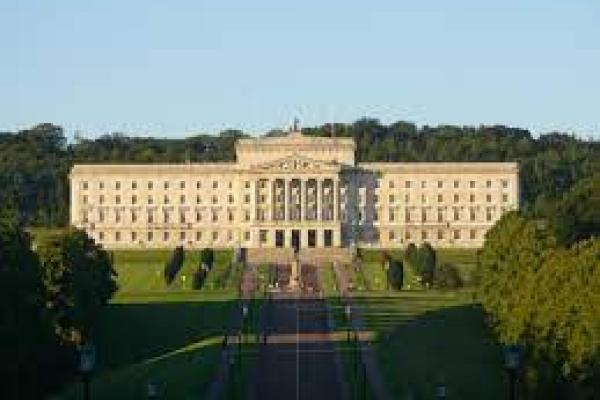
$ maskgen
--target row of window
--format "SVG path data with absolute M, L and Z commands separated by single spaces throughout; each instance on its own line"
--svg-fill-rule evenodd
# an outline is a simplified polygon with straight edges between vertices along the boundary
M 112 238 L 116 242 L 120 242 L 125 241 L 136 242 L 144 240 L 151 242 L 162 239 L 162 241 L 168 241 L 173 238 L 170 231 L 163 231 L 161 236 L 161 232 L 147 231 L 143 237 L 143 234 L 136 231 L 125 232 L 115 231 Z M 192 232 L 180 231 L 178 237 L 178 241 L 186 241 L 188 240 L 203 241 L 203 232 L 201 231 Z M 208 237 L 208 234 L 205 238 L 211 237 L 209 238 L 215 242 L 220 240 L 219 231 L 212 231 Z M 98 240 L 101 241 L 110 240 L 103 231 L 99 231 L 97 235 Z M 227 231 L 225 237 L 224 237 L 227 242 L 231 242 L 234 240 L 232 231 Z M 243 234 L 243 241 L 250 241 L 250 232 L 246 230 Z
M 455 229 L 447 233 L 445 230 L 429 231 L 425 230 L 419 231 L 412 231 L 408 230 L 404 231 L 404 234 L 392 230 L 388 232 L 388 241 L 394 241 L 402 239 L 402 235 L 408 241 L 417 239 L 424 240 L 433 240 L 431 239 L 443 240 L 452 239 L 457 240 L 466 239 L 475 240 L 483 238 L 485 231 L 473 229 L 469 229 L 464 236 L 460 229 Z
M 182 181 L 177 182 L 179 183 L 173 183 L 169 181 L 163 181 L 162 184 L 163 189 L 178 188 L 183 190 L 191 184 L 190 182 Z M 146 181 L 146 187 L 148 190 L 152 190 L 156 187 L 159 187 L 152 181 Z M 220 184 L 218 180 L 213 180 L 209 186 L 213 189 L 218 189 Z M 135 190 L 139 188 L 138 181 L 130 181 L 130 189 Z M 122 189 L 123 186 L 121 181 L 114 181 L 114 189 L 118 190 Z M 102 190 L 106 188 L 105 182 L 100 180 L 97 184 L 97 189 Z M 90 182 L 86 181 L 82 181 L 82 189 L 87 190 L 91 187 Z M 203 185 L 201 181 L 196 181 L 195 184 L 196 189 L 202 189 Z M 251 188 L 250 187 L 250 181 L 245 181 L 243 186 L 247 189 Z M 233 185 L 232 181 L 227 181 L 227 189 L 232 189 Z
M 487 179 L 484 184 L 483 180 L 479 186 L 478 182 L 474 180 L 468 180 L 468 188 L 474 189 L 478 187 L 492 188 L 494 185 L 494 181 Z M 404 181 L 404 188 L 415 188 L 419 186 L 423 189 L 428 188 L 428 181 L 413 181 L 408 180 Z M 441 180 L 436 180 L 433 187 L 444 188 L 446 184 L 449 184 L 449 182 L 445 182 Z M 500 187 L 504 188 L 508 188 L 509 184 L 508 180 L 502 179 L 497 182 Z M 461 180 L 452 180 L 452 188 L 457 188 L 461 187 Z M 397 185 L 396 181 L 391 180 L 387 182 L 390 189 L 394 189 Z M 464 183 L 466 184 L 466 180 Z
M 388 194 L 388 203 L 395 203 L 398 199 L 394 194 Z M 456 193 L 452 195 L 452 201 L 455 203 L 459 203 L 461 199 L 460 194 Z M 501 193 L 501 202 L 509 202 L 509 195 L 506 193 Z M 491 203 L 493 198 L 493 194 L 489 193 L 485 195 L 485 202 Z M 438 203 L 444 203 L 444 194 L 437 194 L 436 198 Z M 404 203 L 411 203 L 411 198 L 410 194 L 404 194 Z M 422 203 L 428 203 L 428 198 L 425 194 L 421 194 L 420 199 Z M 469 194 L 468 198 L 471 203 L 475 202 L 477 198 L 475 194 Z M 374 194 L 373 199 L 374 203 L 379 203 L 379 196 Z M 363 201 L 363 196 L 359 196 L 359 201 L 362 205 Z
M 469 208 L 468 215 L 459 208 L 452 208 L 452 214 L 450 214 L 441 209 L 437 210 L 437 218 L 432 215 L 432 211 L 428 211 L 425 209 L 417 210 L 405 209 L 404 214 L 404 221 L 408 223 L 413 222 L 449 222 L 450 218 L 449 215 L 452 215 L 452 221 L 456 221 L 466 220 L 473 221 L 477 221 L 478 214 L 476 208 Z M 388 211 L 388 222 L 396 222 L 399 213 L 396 209 L 390 208 Z M 485 221 L 491 221 L 494 219 L 495 209 L 491 207 L 485 208 Z M 376 209 L 373 212 L 373 221 L 380 221 L 379 217 L 380 211 Z M 359 210 L 358 218 L 360 222 L 365 222 L 365 213 Z M 349 214 L 342 211 L 341 219 L 345 221 L 349 218 Z M 505 212 L 507 208 L 501 207 L 501 213 Z M 420 215 L 420 219 L 416 218 Z
M 162 204 L 171 204 L 171 197 L 165 194 L 162 198 Z M 123 204 L 123 199 L 119 194 L 114 197 L 114 204 Z M 155 196 L 147 196 L 146 200 L 147 204 L 155 204 Z M 106 198 L 103 194 L 98 196 L 98 204 L 105 204 Z M 130 198 L 131 201 L 130 204 L 138 204 L 138 199 L 139 199 L 137 195 L 132 195 Z M 179 195 L 179 204 L 185 204 L 187 199 L 186 195 Z M 90 204 L 90 197 L 87 195 L 83 195 L 82 200 L 83 204 Z M 219 200 L 218 196 L 213 195 L 211 198 L 211 204 L 219 204 Z M 233 204 L 235 199 L 233 195 L 227 195 L 227 201 L 229 204 Z M 250 195 L 247 194 L 243 196 L 245 205 L 250 203 Z M 196 204 L 202 204 L 203 201 L 202 196 L 198 195 L 195 198 Z
M 167 210 L 163 210 L 160 222 L 165 223 L 171 223 L 173 220 L 171 212 Z M 155 216 L 154 211 L 148 211 L 146 214 L 146 223 L 152 223 L 159 222 Z M 123 221 L 123 213 L 119 210 L 114 210 L 113 214 L 114 218 L 114 222 L 119 223 Z M 187 218 L 186 212 L 180 212 L 178 223 L 185 223 L 192 222 L 192 219 Z M 97 222 L 107 222 L 107 216 L 104 210 L 99 210 Z M 136 211 L 129 211 L 130 221 L 133 223 L 137 222 L 139 218 L 139 213 Z M 219 222 L 219 213 L 214 211 L 210 212 L 210 221 L 215 222 Z M 87 211 L 83 211 L 82 218 L 83 223 L 90 223 L 90 213 Z M 234 221 L 235 217 L 233 211 L 227 210 L 226 218 L 230 222 Z M 195 214 L 195 222 L 200 222 L 204 220 L 202 213 L 198 211 Z M 243 215 L 243 221 L 250 221 L 250 210 L 244 210 Z
M 173 186 L 183 190 L 190 186 L 193 183 L 181 180 L 177 183 L 166 181 L 161 182 L 163 189 L 169 189 Z M 479 185 L 477 181 L 472 180 L 468 181 L 467 187 L 473 189 L 480 187 L 491 188 L 495 186 L 493 181 L 489 179 Z M 404 188 L 414 188 L 419 186 L 423 189 L 428 187 L 428 181 L 413 181 L 408 180 L 404 181 Z M 508 188 L 510 182 L 504 178 L 498 181 L 499 187 Z M 449 182 L 438 180 L 433 187 L 444 188 Z M 148 190 L 152 190 L 156 187 L 155 182 L 151 181 L 147 181 L 146 186 Z M 218 180 L 213 180 L 209 186 L 214 189 L 218 189 L 220 184 Z M 452 188 L 457 188 L 461 187 L 461 181 L 455 179 L 452 183 Z M 114 181 L 114 189 L 120 190 L 123 186 L 121 181 Z M 86 190 L 91 186 L 89 181 L 82 181 L 82 189 Z M 132 190 L 138 189 L 138 181 L 131 181 L 130 186 Z M 387 185 L 391 189 L 397 187 L 396 181 L 390 180 Z M 106 186 L 104 181 L 99 181 L 96 188 L 103 190 Z M 195 184 L 196 189 L 202 189 L 203 185 L 202 181 L 196 181 Z M 263 180 L 259 181 L 259 188 L 266 188 L 266 181 Z M 251 186 L 249 181 L 244 181 L 244 188 L 249 189 Z M 227 188 L 232 189 L 233 185 L 232 181 L 227 181 Z M 379 181 L 377 181 L 377 187 L 379 187 Z

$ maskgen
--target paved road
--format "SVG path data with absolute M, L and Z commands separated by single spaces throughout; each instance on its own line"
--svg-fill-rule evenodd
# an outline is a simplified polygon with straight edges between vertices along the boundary
M 304 288 L 303 292 L 273 292 L 269 305 L 265 307 L 264 325 L 268 333 L 267 343 L 260 350 L 255 373 L 249 391 L 249 399 L 284 399 L 295 400 L 305 399 L 316 400 L 321 399 L 334 400 L 342 398 L 332 337 L 328 329 L 326 309 L 325 305 L 316 292 L 318 288 L 318 281 L 314 267 L 306 266 L 302 269 Z M 281 279 L 279 287 L 285 287 L 289 275 L 288 266 L 280 266 L 277 276 Z

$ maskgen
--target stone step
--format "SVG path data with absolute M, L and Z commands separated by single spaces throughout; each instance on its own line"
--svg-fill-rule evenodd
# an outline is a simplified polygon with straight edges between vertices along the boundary
M 351 250 L 344 248 L 301 248 L 299 252 L 299 261 L 304 264 L 320 265 L 331 262 L 348 263 L 352 262 Z M 294 259 L 293 249 L 289 248 L 264 248 L 258 249 L 247 249 L 246 254 L 246 261 L 251 264 L 271 263 L 284 264 L 290 264 Z

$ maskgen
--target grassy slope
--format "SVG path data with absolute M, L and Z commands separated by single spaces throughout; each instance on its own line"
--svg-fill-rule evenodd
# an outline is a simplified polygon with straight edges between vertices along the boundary
M 448 386 L 448 397 L 461 399 L 502 398 L 504 387 L 501 349 L 495 344 L 483 322 L 482 312 L 471 302 L 469 293 L 459 292 L 412 291 L 396 293 L 363 293 L 357 299 L 361 305 L 367 329 L 373 333 L 378 356 L 385 378 L 396 396 L 405 396 L 410 392 L 417 398 L 433 398 L 435 385 L 442 380 Z
M 177 279 L 169 287 L 165 286 L 162 273 L 166 261 L 172 253 L 168 251 L 119 251 L 114 254 L 115 267 L 118 273 L 119 290 L 113 301 L 106 308 L 101 318 L 95 342 L 97 346 L 97 371 L 94 376 L 92 388 L 92 398 L 144 398 L 147 382 L 155 382 L 159 386 L 162 398 L 176 399 L 199 398 L 206 389 L 218 367 L 223 332 L 229 324 L 231 306 L 235 305 L 236 292 L 231 290 L 199 291 L 190 290 L 192 273 L 198 265 L 198 254 L 189 252 Z M 81 385 L 74 384 L 63 393 L 62 398 L 81 398 Z M 230 256 L 227 252 L 217 252 L 216 259 L 220 266 Z M 233 274 L 228 281 L 229 285 L 236 285 Z M 184 275 L 189 276 L 185 286 L 180 278 Z

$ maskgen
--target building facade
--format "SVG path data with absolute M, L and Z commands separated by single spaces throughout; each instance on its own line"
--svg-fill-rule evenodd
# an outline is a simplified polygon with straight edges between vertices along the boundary
M 514 163 L 409 163 L 397 162 L 355 163 L 355 142 L 350 138 L 329 138 L 305 136 L 297 129 L 291 129 L 287 136 L 238 139 L 236 146 L 236 161 L 217 163 L 102 165 L 75 165 L 71 172 L 71 224 L 81 228 L 106 248 L 170 248 L 179 245 L 190 248 L 215 247 L 269 248 L 280 247 L 349 247 L 400 248 L 412 243 L 430 242 L 434 247 L 481 247 L 484 241 L 484 235 L 505 212 L 518 208 L 519 200 L 518 164 Z

